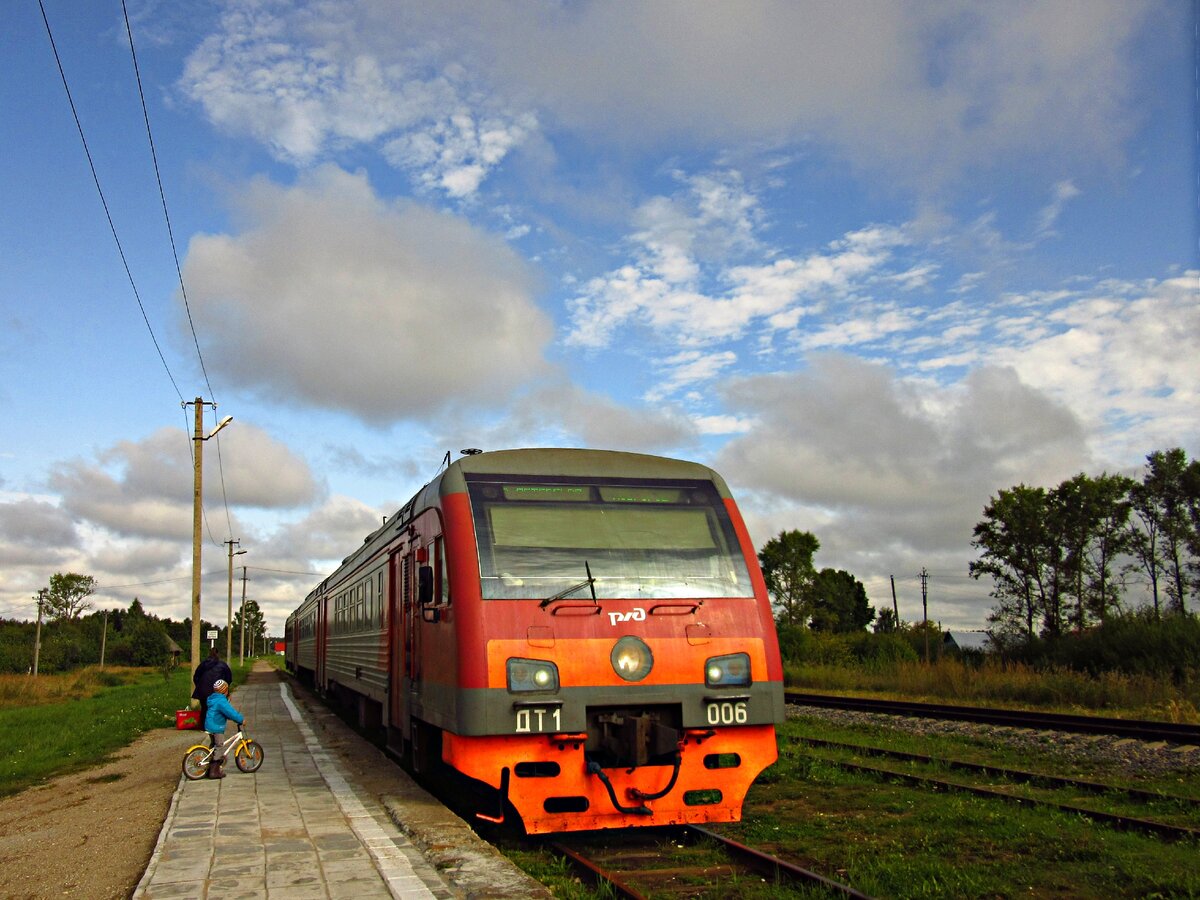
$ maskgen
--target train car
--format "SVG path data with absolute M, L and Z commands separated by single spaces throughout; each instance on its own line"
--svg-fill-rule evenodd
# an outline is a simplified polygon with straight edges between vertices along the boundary
M 738 820 L 749 784 L 776 759 L 775 724 L 783 719 L 782 669 L 770 605 L 755 552 L 738 509 L 720 475 L 697 463 L 615 451 L 529 449 L 464 453 L 372 534 L 289 617 L 287 666 L 318 689 L 357 710 L 362 724 L 385 728 L 389 746 L 421 773 L 445 764 L 484 788 L 480 817 L 495 820 L 516 812 L 528 833 Z

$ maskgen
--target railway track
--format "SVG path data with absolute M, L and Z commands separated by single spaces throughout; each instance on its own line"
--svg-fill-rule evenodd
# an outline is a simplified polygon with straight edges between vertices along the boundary
M 1184 825 L 1089 808 L 1048 798 L 1019 793 L 992 784 L 966 783 L 914 772 L 823 756 L 823 761 L 844 769 L 899 781 L 914 786 L 939 790 L 951 790 L 1031 806 L 1040 806 L 1082 816 L 1115 828 L 1152 834 L 1170 840 L 1200 840 L 1200 829 Z M 884 757 L 919 766 L 937 767 L 1024 784 L 1041 784 L 1055 790 L 1071 790 L 1092 793 L 1120 793 L 1142 803 L 1176 804 L 1182 807 L 1200 808 L 1200 799 L 1173 796 L 1121 786 L 1115 786 L 964 761 L 939 758 L 893 750 L 801 737 L 798 742 L 829 750 Z
M 811 896 L 814 889 L 830 895 L 858 898 L 869 897 L 850 886 L 749 847 L 698 826 L 640 829 L 633 833 L 609 832 L 564 836 L 543 845 L 571 861 L 590 882 L 606 886 L 619 896 L 641 900 L 652 897 L 707 898 L 786 896 L 791 892 Z
M 1200 808 L 1200 798 L 1169 795 L 1128 786 L 1121 786 L 972 762 L 938 757 L 814 738 L 803 737 L 795 740 L 813 746 L 841 750 L 848 750 L 867 755 L 884 757 L 973 773 L 1020 783 L 1039 784 L 1097 794 L 1121 794 L 1141 803 L 1155 803 L 1160 802 Z
M 1114 735 L 1152 741 L 1167 741 L 1172 743 L 1200 745 L 1200 726 L 1154 721 L 1134 720 L 1104 717 L 925 703 L 793 692 L 786 692 L 785 702 L 798 705 L 917 717 L 957 720 L 1022 728 Z

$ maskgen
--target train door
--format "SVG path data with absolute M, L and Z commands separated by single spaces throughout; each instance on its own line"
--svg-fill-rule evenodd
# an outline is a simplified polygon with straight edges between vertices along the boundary
M 420 688 L 420 628 L 420 608 L 415 574 L 422 562 L 425 551 L 414 547 L 405 555 L 405 569 L 407 577 L 405 584 L 404 603 L 406 678 L 412 699 L 416 701 Z
M 320 596 L 317 601 L 315 644 L 315 686 L 318 691 L 323 692 L 325 688 L 326 661 L 328 649 L 328 602 L 326 597 Z
M 389 703 L 389 724 L 391 728 L 401 730 L 404 737 L 408 735 L 408 699 L 405 681 L 405 628 L 403 610 L 404 585 L 407 574 L 403 549 L 391 553 L 389 561 L 387 604 L 387 623 Z

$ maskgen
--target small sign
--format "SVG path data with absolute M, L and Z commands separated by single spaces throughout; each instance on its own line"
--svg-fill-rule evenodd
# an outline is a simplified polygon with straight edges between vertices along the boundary
M 211 641 L 217 639 L 219 634 L 219 630 L 214 629 L 207 631 L 207 638 Z

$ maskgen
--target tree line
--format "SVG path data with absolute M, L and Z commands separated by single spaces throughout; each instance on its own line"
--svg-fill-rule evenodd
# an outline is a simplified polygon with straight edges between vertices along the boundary
M 1022 484 L 998 492 L 983 509 L 984 518 L 974 527 L 972 545 L 980 555 L 968 568 L 973 578 L 991 577 L 994 605 L 989 620 L 993 634 L 1008 642 L 1043 638 L 1054 640 L 1069 632 L 1079 633 L 1130 611 L 1131 583 L 1139 588 L 1133 606 L 1146 606 L 1157 622 L 1165 616 L 1192 613 L 1200 587 L 1200 461 L 1189 459 L 1182 448 L 1149 453 L 1141 481 L 1119 474 L 1077 475 L 1050 489 Z
M 179 622 L 147 612 L 136 596 L 127 609 L 95 610 L 91 598 L 99 584 L 93 576 L 74 573 L 56 573 L 33 598 L 39 609 L 41 647 L 37 654 L 38 672 L 61 672 L 99 663 L 136 666 L 158 666 L 171 663 L 177 655 L 188 656 L 191 638 L 191 618 Z M 23 673 L 33 670 L 38 623 L 0 619 L 0 672 Z M 265 617 L 255 600 L 245 600 L 246 652 L 249 656 L 254 646 L 264 647 L 267 637 Z M 243 609 L 235 609 L 232 644 L 236 651 L 240 641 Z M 201 634 L 215 628 L 219 633 L 218 647 L 224 652 L 226 630 L 201 619 Z

